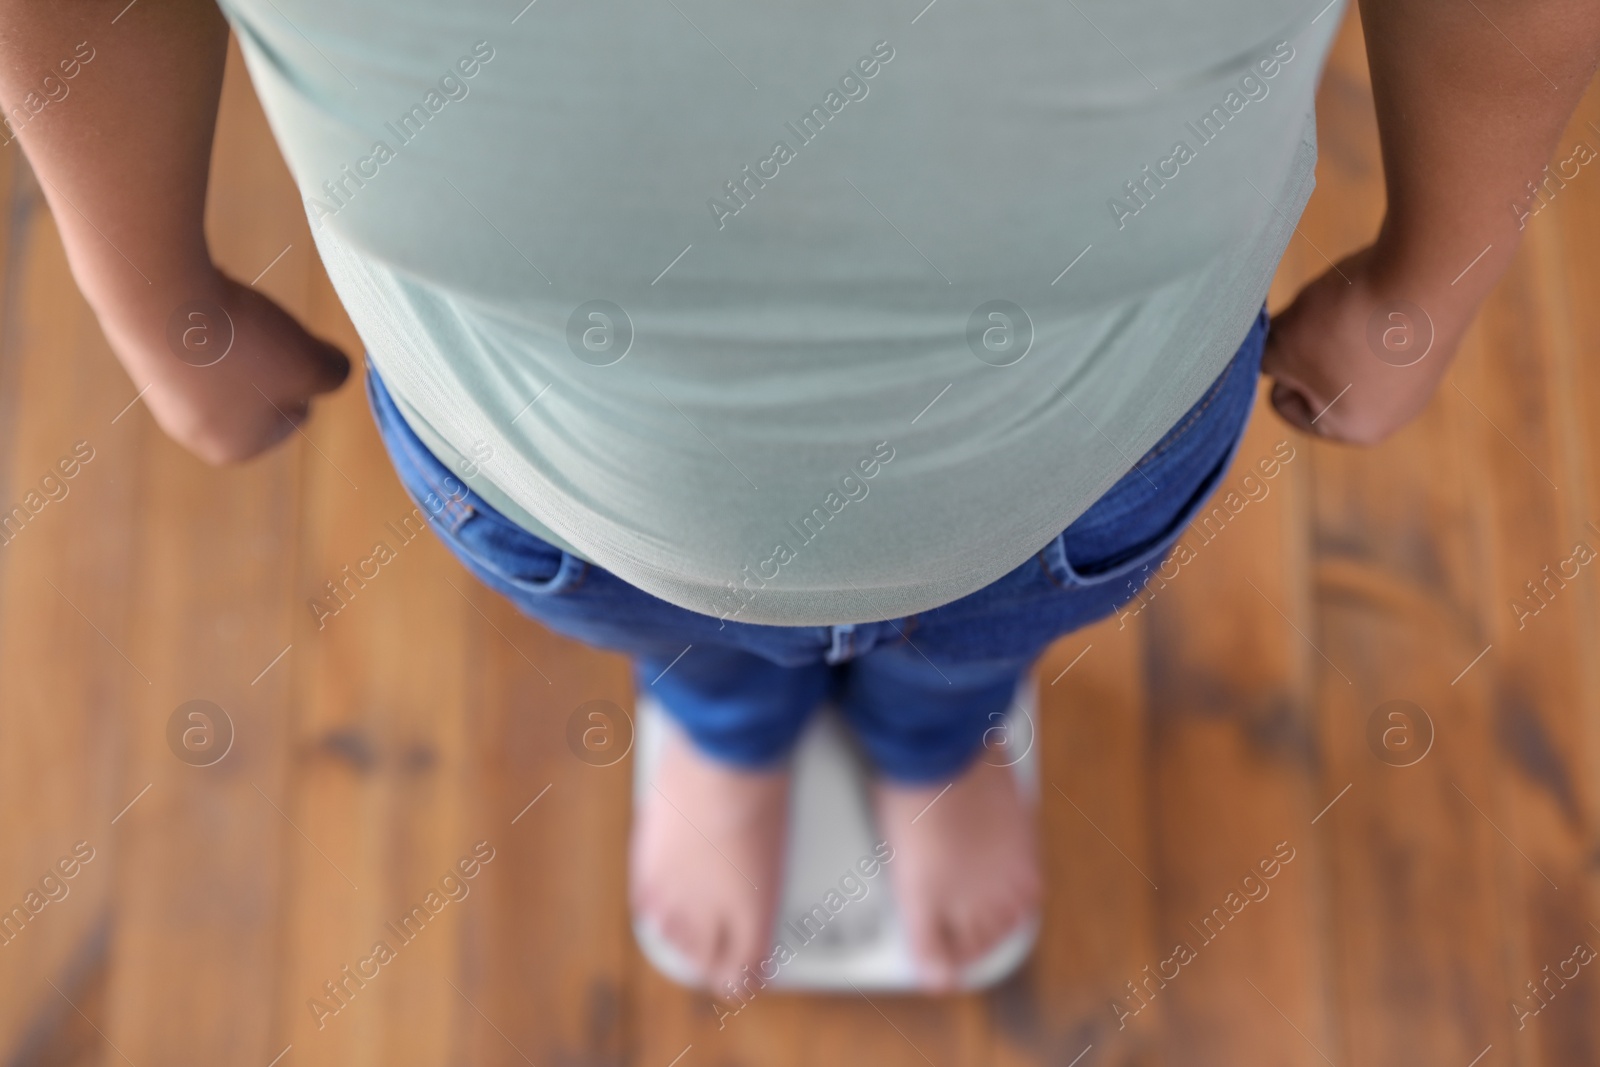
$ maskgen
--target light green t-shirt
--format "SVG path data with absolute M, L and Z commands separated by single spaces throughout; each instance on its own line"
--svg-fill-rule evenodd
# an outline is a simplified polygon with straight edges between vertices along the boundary
M 805 625 L 878 620 L 924 611 L 978 589 L 1024 561 L 1087 508 L 1202 395 L 1246 333 L 1313 184 L 1313 92 L 1341 10 L 1320 0 L 1086 0 L 989 4 L 965 0 L 785 0 L 552 0 L 434 4 L 413 0 L 225 0 L 256 86 L 303 195 L 328 272 L 408 423 L 451 468 L 515 521 L 650 592 L 694 611 L 750 622 Z

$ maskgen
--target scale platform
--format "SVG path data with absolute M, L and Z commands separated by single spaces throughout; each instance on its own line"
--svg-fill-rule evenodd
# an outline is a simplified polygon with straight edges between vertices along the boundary
M 857 865 L 882 839 L 874 830 L 866 789 L 868 769 L 840 717 L 829 708 L 812 717 L 795 750 L 786 877 L 771 943 L 784 942 L 793 953 L 777 965 L 776 977 L 763 973 L 767 989 L 797 991 L 868 990 L 913 992 L 923 988 L 895 904 L 889 871 L 884 866 L 871 878 L 864 878 Z M 982 758 L 1014 769 L 1028 799 L 1037 802 L 1036 705 L 1032 680 L 1024 682 L 1004 720 L 990 731 Z M 1001 982 L 1024 962 L 1038 937 L 1037 916 L 1018 927 L 983 958 L 964 969 L 957 984 L 969 991 Z M 648 794 L 667 731 L 678 729 L 650 697 L 639 696 L 633 785 L 635 804 Z M 633 916 L 633 930 L 643 954 L 657 970 L 683 986 L 705 988 L 694 967 L 653 925 Z M 841 879 L 850 872 L 856 876 L 849 895 L 841 891 Z

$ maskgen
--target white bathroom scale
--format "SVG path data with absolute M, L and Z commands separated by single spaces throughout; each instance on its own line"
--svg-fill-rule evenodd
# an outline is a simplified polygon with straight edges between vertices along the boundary
M 871 878 L 862 876 L 861 860 L 874 858 L 874 846 L 883 839 L 875 830 L 867 797 L 867 766 L 837 713 L 826 709 L 812 717 L 795 750 L 785 882 L 769 947 L 781 941 L 791 950 L 763 969 L 764 989 L 799 991 L 868 990 L 912 992 L 923 988 L 898 914 L 889 870 L 882 864 Z M 1029 801 L 1037 803 L 1036 704 L 1032 679 L 1023 682 L 1007 716 L 988 733 L 982 758 L 1014 769 Z M 963 969 L 958 985 L 970 991 L 1003 981 L 1025 961 L 1038 938 L 1038 916 L 1025 921 L 985 956 Z M 678 728 L 647 694 L 637 702 L 634 777 L 635 805 L 648 794 L 667 732 Z M 643 954 L 657 970 L 683 986 L 706 988 L 695 968 L 652 924 L 633 915 L 633 931 Z

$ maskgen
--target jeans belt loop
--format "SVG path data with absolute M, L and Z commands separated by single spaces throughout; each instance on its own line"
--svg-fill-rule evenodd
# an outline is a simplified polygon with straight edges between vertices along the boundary
M 834 665 L 842 663 L 851 658 L 853 650 L 855 624 L 839 624 L 831 627 L 832 643 L 830 648 L 825 657 L 826 662 Z

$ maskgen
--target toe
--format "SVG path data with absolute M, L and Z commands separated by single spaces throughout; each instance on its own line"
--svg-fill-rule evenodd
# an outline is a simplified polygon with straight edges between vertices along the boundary
M 673 908 L 665 911 L 660 918 L 660 931 L 694 966 L 703 975 L 707 973 L 710 961 L 710 946 L 704 933 L 694 922 L 690 915 L 681 909 Z
M 953 986 L 956 978 L 957 949 L 952 926 L 944 916 L 934 913 L 919 915 L 907 915 L 907 921 L 913 953 L 925 982 L 930 988 L 942 990 Z
M 719 990 L 728 982 L 738 985 L 740 963 L 732 950 L 734 939 L 728 921 L 718 918 L 714 923 L 714 929 L 709 941 L 706 956 L 706 976 L 713 987 Z
M 976 954 L 980 958 L 990 952 L 1017 929 L 1027 914 L 1020 901 L 999 901 L 989 915 L 984 928 L 982 943 Z
M 642 878 L 632 878 L 629 885 L 629 902 L 630 910 L 636 914 L 643 915 L 651 915 L 655 912 L 654 899 L 650 884 Z
M 750 975 L 755 976 L 758 984 L 771 978 L 760 969 L 764 961 L 763 950 L 764 942 L 755 917 L 745 917 L 742 921 L 730 919 L 725 926 L 726 935 L 717 965 L 737 985 L 746 979 L 746 967 Z
M 959 913 L 952 920 L 953 938 L 957 965 L 965 966 L 980 958 L 992 945 L 996 939 L 996 915 L 988 909 L 976 908 Z
M 764 930 L 759 932 L 753 920 L 736 929 L 730 948 L 733 966 L 741 971 L 748 966 L 752 973 L 760 973 L 760 968 L 764 960 Z
M 1043 882 L 1041 873 L 1036 865 L 1029 864 L 1018 877 L 1016 885 L 1017 898 L 1024 913 L 1032 913 L 1038 911 L 1042 904 L 1043 894 Z

